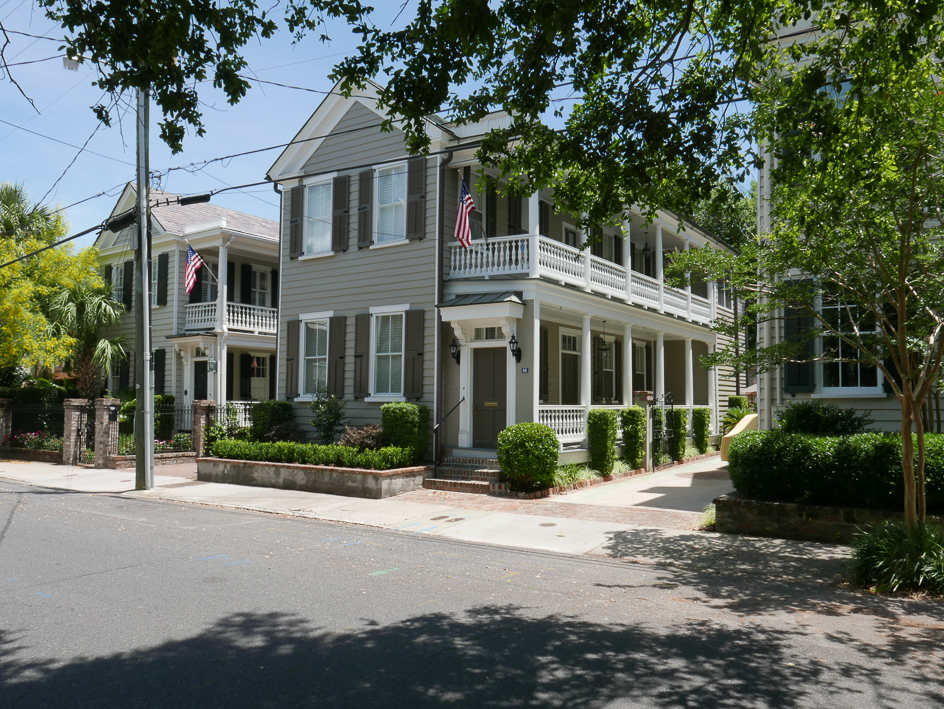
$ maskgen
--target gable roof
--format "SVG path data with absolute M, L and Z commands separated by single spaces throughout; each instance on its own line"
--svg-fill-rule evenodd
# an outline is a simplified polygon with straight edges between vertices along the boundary
M 207 222 L 221 218 L 225 220 L 227 229 L 277 240 L 279 233 L 279 222 L 208 203 L 199 203 L 184 206 L 176 203 L 177 195 L 151 189 L 152 209 L 152 219 L 157 221 L 166 232 L 182 235 L 184 227 Z M 154 205 L 154 201 L 163 201 L 172 200 L 169 204 Z

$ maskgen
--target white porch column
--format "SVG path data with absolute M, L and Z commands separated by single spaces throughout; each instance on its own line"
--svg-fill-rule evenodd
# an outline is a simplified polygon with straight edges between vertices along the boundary
M 590 292 L 592 291 L 592 270 L 591 261 L 592 255 L 590 246 L 588 246 L 582 251 L 584 283 L 583 290 Z
M 693 380 L 693 359 L 692 338 L 685 338 L 685 405 L 689 413 L 689 421 L 691 421 L 694 402 L 693 391 L 694 393 Z
M 664 331 L 657 331 L 656 336 L 656 349 L 655 356 L 656 360 L 655 365 L 656 372 L 655 373 L 656 379 L 654 396 L 657 398 L 664 396 L 665 392 L 664 385 Z
M 191 354 L 192 345 L 188 344 L 180 352 L 183 362 L 183 380 L 184 402 L 187 407 L 194 401 L 193 392 L 192 355 Z
M 623 406 L 629 406 L 633 404 L 633 383 L 632 379 L 633 371 L 633 361 L 634 349 L 632 341 L 632 324 L 624 324 L 623 345 L 624 349 L 622 378 L 623 376 L 622 399 Z
M 623 266 L 626 272 L 625 299 L 628 304 L 633 304 L 632 283 L 632 245 L 630 235 L 630 224 L 629 220 L 623 220 L 622 226 L 623 226 L 624 243 L 623 254 Z
M 231 237 L 229 242 L 221 242 L 219 247 L 218 264 L 219 262 L 218 273 L 217 319 L 216 330 L 219 332 L 227 332 L 227 328 L 226 297 L 228 285 L 228 247 L 235 237 Z
M 225 384 L 227 379 L 227 346 L 227 333 L 224 332 L 219 335 L 218 339 L 216 359 L 217 359 L 217 372 L 214 374 L 217 381 L 217 395 L 216 399 L 218 407 L 223 407 L 227 403 L 226 388 Z
M 716 381 L 717 371 L 715 367 L 708 371 L 708 404 L 710 408 L 710 433 L 715 435 L 718 431 L 718 421 L 717 390 Z M 708 343 L 708 353 L 713 354 L 716 346 L 712 343 Z
M 686 285 L 685 289 L 686 297 L 686 317 L 688 321 L 692 321 L 692 297 L 691 284 L 689 280 L 691 275 L 689 271 L 685 273 L 686 281 Z M 687 253 L 690 248 L 690 240 L 685 237 L 684 244 L 684 252 Z
M 467 344 L 464 328 L 456 322 L 451 322 L 456 340 L 459 345 L 459 399 L 458 412 L 459 418 L 457 443 L 459 448 L 471 448 L 471 413 L 472 409 L 471 374 L 471 351 Z
M 661 224 L 655 224 L 655 248 L 654 252 L 655 264 L 655 276 L 658 282 L 658 305 L 660 313 L 665 311 L 664 298 L 663 255 L 663 232 Z
M 710 282 L 708 285 L 708 289 L 710 312 L 710 318 L 713 323 L 717 318 L 717 307 L 719 282 Z
M 509 321 L 507 325 L 503 325 L 502 329 L 505 336 L 506 370 L 506 427 L 513 425 L 517 422 L 517 363 L 509 348 L 508 343 L 512 336 L 516 336 L 517 328 L 517 323 L 513 325 Z
M 580 394 L 580 401 L 583 408 L 589 410 L 591 402 L 592 376 L 592 356 L 591 347 L 592 343 L 591 334 L 591 316 L 585 313 L 582 317 L 582 334 L 580 367 L 581 365 Z
M 528 228 L 529 238 L 528 242 L 529 246 L 529 278 L 540 278 L 539 262 L 540 258 L 539 244 L 540 230 L 540 204 L 539 193 L 535 192 L 528 198 L 528 216 L 529 224 Z M 537 417 L 533 420 L 537 421 Z
M 536 422 L 540 422 L 540 398 L 541 376 L 541 330 L 540 307 L 540 300 L 536 297 L 533 301 L 533 336 L 532 379 L 533 383 L 532 410 L 532 416 L 531 421 Z

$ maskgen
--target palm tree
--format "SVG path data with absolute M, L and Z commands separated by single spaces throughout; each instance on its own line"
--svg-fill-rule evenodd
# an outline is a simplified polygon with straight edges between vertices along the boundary
M 28 237 L 51 243 L 64 230 L 62 217 L 51 211 L 48 207 L 31 203 L 23 186 L 10 183 L 1 183 L 0 189 L 0 238 L 8 238 L 12 236 L 15 241 Z
M 84 284 L 59 291 L 52 299 L 50 305 L 51 335 L 68 338 L 73 344 L 71 362 L 79 397 L 90 399 L 96 394 L 100 370 L 109 371 L 115 363 L 128 359 L 123 337 L 109 339 L 101 337 L 101 329 L 118 323 L 125 310 L 123 305 L 112 298 L 110 289 L 106 286 Z

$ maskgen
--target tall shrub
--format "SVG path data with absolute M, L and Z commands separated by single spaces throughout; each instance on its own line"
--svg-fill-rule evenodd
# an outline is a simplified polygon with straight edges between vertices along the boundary
M 651 407 L 652 427 L 652 449 L 656 464 L 662 463 L 660 456 L 662 455 L 663 433 L 665 429 L 664 410 L 659 407 Z
M 853 409 L 843 409 L 832 403 L 827 404 L 814 400 L 792 402 L 777 415 L 780 430 L 786 433 L 838 436 L 855 434 L 864 432 L 867 426 L 874 422 L 870 415 L 870 411 L 859 413 Z
M 383 435 L 383 439 L 386 445 L 399 447 L 413 451 L 413 462 L 421 459 L 425 456 L 428 445 L 430 417 L 429 408 L 425 405 L 405 402 L 385 403 L 381 408 Z
M 684 459 L 687 445 L 688 425 L 688 413 L 687 409 L 679 408 L 673 409 L 673 426 L 672 437 L 670 443 L 670 454 L 675 461 L 680 461 Z
M 645 410 L 637 405 L 621 409 L 619 413 L 623 432 L 623 458 L 634 469 L 642 468 L 644 464 L 646 423 L 645 418 Z
M 728 408 L 730 409 L 734 408 L 747 409 L 749 408 L 749 400 L 747 396 L 733 395 L 728 397 Z
M 292 421 L 293 417 L 293 404 L 287 401 L 267 400 L 254 403 L 250 411 L 250 435 L 253 440 L 266 440 L 266 436 L 278 425 Z
M 343 429 L 346 421 L 346 403 L 341 399 L 331 394 L 324 388 L 320 388 L 315 393 L 309 407 L 313 416 L 309 421 L 314 429 L 316 441 L 322 444 L 331 444 Z
M 617 433 L 617 412 L 609 409 L 592 409 L 588 415 L 588 434 L 590 458 L 590 466 L 603 476 L 611 475 L 615 459 L 615 449 Z
M 497 457 L 501 467 L 503 476 L 515 490 L 525 490 L 544 489 L 552 486 L 559 461 L 559 443 L 556 435 L 550 427 L 537 423 L 526 422 L 509 426 L 499 434 L 497 445 Z
M 704 454 L 708 452 L 710 448 L 710 431 L 711 409 L 706 407 L 700 407 L 693 410 L 693 418 L 692 423 L 694 444 L 700 454 Z

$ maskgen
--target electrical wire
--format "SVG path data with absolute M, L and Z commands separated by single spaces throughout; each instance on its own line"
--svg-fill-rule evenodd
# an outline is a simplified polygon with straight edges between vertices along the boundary
M 1 123 L 26 132 L 55 142 L 82 151 L 82 147 L 78 146 L 56 138 L 36 132 L 5 120 L 0 119 Z M 132 167 L 137 166 L 133 163 L 106 155 L 90 150 L 86 150 L 85 152 Z
M 94 231 L 102 228 L 105 224 L 101 223 L 69 237 L 26 254 L 3 264 L 0 264 L 0 269 L 10 266 L 18 262 L 37 254 L 56 247 L 88 234 Z

